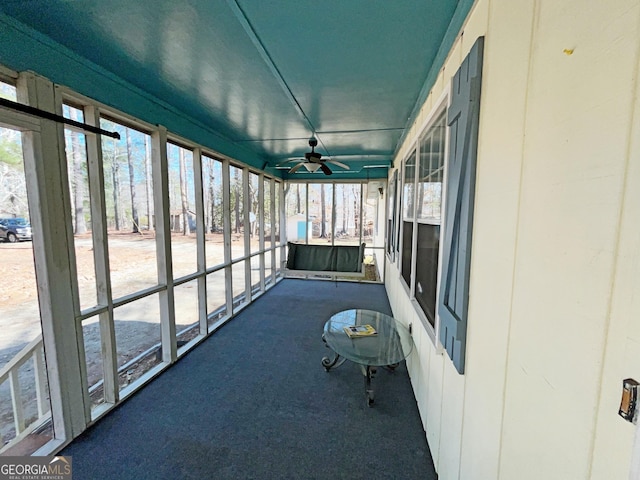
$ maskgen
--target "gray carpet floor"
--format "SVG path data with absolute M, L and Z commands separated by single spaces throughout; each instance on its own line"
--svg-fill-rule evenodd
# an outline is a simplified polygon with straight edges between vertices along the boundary
M 365 308 L 391 314 L 385 290 L 382 285 L 286 279 L 275 286 L 170 368 L 84 433 L 60 453 L 73 456 L 73 479 L 396 479 L 437 479 L 404 362 L 393 372 L 380 368 L 373 381 L 376 394 L 375 406 L 366 406 L 363 377 L 358 366 L 349 362 L 327 373 L 321 365 L 321 358 L 329 353 L 321 339 L 324 322 L 334 313 L 351 308 Z

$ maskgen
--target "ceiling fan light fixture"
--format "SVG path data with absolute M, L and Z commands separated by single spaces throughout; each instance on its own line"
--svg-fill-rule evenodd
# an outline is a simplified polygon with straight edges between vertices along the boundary
M 303 165 L 307 170 L 307 171 L 311 173 L 315 173 L 320 167 L 320 164 L 316 163 L 304 163 Z

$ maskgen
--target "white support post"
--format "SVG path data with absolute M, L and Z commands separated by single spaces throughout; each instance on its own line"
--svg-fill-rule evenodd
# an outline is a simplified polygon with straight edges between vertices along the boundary
M 73 305 L 75 314 L 77 343 L 78 347 L 78 357 L 80 372 L 79 377 L 82 387 L 85 422 L 90 422 L 90 404 L 88 392 L 87 366 L 84 345 L 84 334 L 81 323 L 79 319 L 80 315 L 79 295 L 77 281 L 77 270 L 74 244 L 75 240 L 73 234 L 73 224 L 70 222 L 68 228 L 70 241 L 67 243 L 69 263 L 72 274 Z M 71 212 L 71 194 L 69 184 L 68 172 L 65 152 L 64 161 L 64 173 L 61 175 L 63 183 L 62 192 L 68 199 L 64 204 L 69 206 L 69 212 Z M 54 84 L 54 100 L 55 110 L 58 114 L 62 114 L 63 108 L 63 98 L 60 90 L 60 86 Z M 60 125 L 62 128 L 64 140 L 64 126 Z M 68 219 L 72 222 L 71 214 Z
M 77 278 L 73 253 L 73 235 L 63 125 L 50 120 L 41 119 L 40 130 L 23 133 L 23 153 L 31 222 L 34 231 L 33 248 L 39 295 L 39 301 L 44 347 L 46 358 L 54 433 L 54 438 L 60 441 L 71 440 L 86 428 L 81 362 L 82 332 L 75 319 L 79 309 Z M 22 102 L 43 110 L 60 115 L 62 111 L 60 99 L 56 99 L 55 89 L 51 82 L 30 72 L 23 72 L 18 79 L 18 98 Z
M 196 225 L 197 259 L 197 270 L 199 274 L 197 281 L 198 291 L 199 333 L 206 336 L 208 327 L 207 314 L 206 267 L 206 251 L 204 213 L 203 184 L 202 173 L 202 153 L 200 148 L 194 148 L 193 153 L 194 181 L 195 191 Z
M 244 232 L 244 254 L 245 258 L 244 262 L 245 278 L 245 301 L 242 303 L 250 303 L 252 299 L 251 259 L 250 257 L 251 251 L 251 234 L 250 211 L 251 201 L 250 203 L 249 172 L 247 168 L 242 168 L 242 181 L 244 212 L 243 218 Z
M 359 245 L 361 245 L 363 241 L 363 235 L 364 229 L 363 225 L 364 221 L 364 212 L 365 208 L 364 201 L 364 194 L 365 184 L 361 182 L 360 187 L 360 195 L 359 218 Z
M 177 350 L 175 316 L 175 302 L 173 280 L 171 243 L 171 234 L 169 218 L 169 202 L 167 144 L 167 131 L 165 127 L 160 126 L 152 135 L 152 170 L 154 190 L 154 208 L 156 219 L 156 238 L 158 283 L 166 288 L 159 293 L 160 301 L 161 331 L 162 355 L 163 362 L 172 363 L 177 359 Z
M 334 181 L 332 184 L 332 206 L 331 225 L 331 229 L 330 233 L 331 237 L 331 245 L 334 246 L 335 244 L 335 232 L 337 219 L 336 206 L 336 184 Z
M 310 184 L 308 183 L 306 184 L 305 193 L 305 243 L 308 244 L 309 242 L 309 236 L 310 234 L 308 226 L 309 222 L 309 193 L 310 187 L 309 189 Z
M 102 137 L 97 135 L 86 134 L 87 161 L 90 195 L 90 204 L 92 228 L 92 234 L 97 300 L 98 305 L 108 307 L 106 311 L 98 315 L 99 321 L 103 370 L 103 389 L 104 403 L 115 404 L 119 401 L 119 389 L 117 355 L 113 306 L 111 301 L 112 295 L 109 260 L 105 189 L 102 149 Z M 100 127 L 100 112 L 95 106 L 86 106 L 84 110 L 85 120 L 88 125 Z M 86 399 L 90 407 L 90 398 Z
M 259 182 L 258 199 L 258 215 L 259 235 L 259 262 L 260 284 L 260 291 L 264 292 L 266 288 L 265 283 L 265 256 L 264 251 L 265 247 L 264 230 L 265 223 L 264 206 L 264 199 L 265 195 L 264 188 L 264 175 L 260 173 L 258 181 Z
M 277 276 L 276 263 L 276 256 L 277 243 L 275 235 L 276 230 L 275 227 L 278 226 L 278 235 L 282 234 L 280 229 L 276 222 L 276 219 L 280 220 L 280 215 L 276 215 L 276 188 L 277 184 L 274 179 L 270 179 L 269 184 L 271 201 L 269 205 L 271 222 L 270 233 L 271 266 L 271 284 L 275 285 Z
M 284 182 L 279 182 L 280 196 L 280 213 L 279 217 L 280 221 L 280 236 L 281 240 L 280 245 L 280 263 L 279 268 L 284 271 L 284 266 L 286 262 L 286 257 L 285 259 L 286 251 L 287 240 L 286 219 L 286 207 L 284 186 Z
M 230 166 L 229 162 L 226 158 L 222 163 L 223 209 L 223 225 L 225 277 L 225 288 L 227 315 L 233 315 L 233 297 L 231 261 L 232 257 L 231 252 L 231 223 L 230 200 Z

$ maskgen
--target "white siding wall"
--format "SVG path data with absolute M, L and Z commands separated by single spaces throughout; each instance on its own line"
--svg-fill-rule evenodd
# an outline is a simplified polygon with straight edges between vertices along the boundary
M 604 479 L 624 479 L 628 477 L 634 427 L 617 416 L 623 377 L 640 378 L 640 282 L 640 87 L 640 3 L 636 0 L 593 1 L 567 0 L 478 0 L 395 162 L 398 167 L 478 35 L 485 35 L 485 42 L 466 369 L 464 377 L 458 374 L 447 356 L 436 349 L 420 322 L 400 280 L 396 266 L 388 264 L 386 284 L 395 315 L 414 326 L 416 349 L 408 364 L 430 447 L 441 479 Z

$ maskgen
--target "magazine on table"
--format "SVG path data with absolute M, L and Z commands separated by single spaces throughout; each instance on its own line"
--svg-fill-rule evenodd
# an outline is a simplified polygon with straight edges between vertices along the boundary
M 377 334 L 377 332 L 372 325 L 367 324 L 365 325 L 353 325 L 344 327 L 345 333 L 351 338 L 369 337 Z

